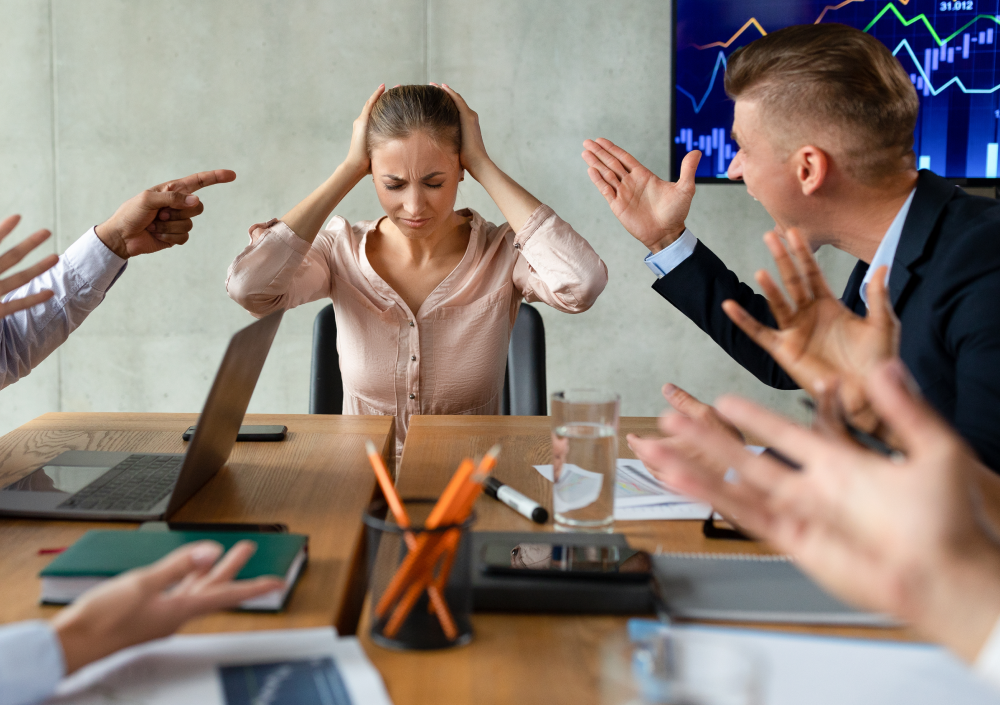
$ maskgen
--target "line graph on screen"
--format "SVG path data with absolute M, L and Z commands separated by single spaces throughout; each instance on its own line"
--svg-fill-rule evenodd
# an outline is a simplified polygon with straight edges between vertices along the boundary
M 922 104 L 914 139 L 919 166 L 955 178 L 997 178 L 1000 111 L 1000 0 L 890 0 L 847 0 L 834 4 L 804 0 L 722 0 L 708 16 L 699 0 L 676 0 L 679 31 L 675 32 L 676 83 L 674 150 L 675 173 L 681 157 L 692 149 L 701 149 L 705 156 L 697 172 L 700 178 L 724 178 L 729 163 L 739 147 L 727 136 L 732 122 L 732 103 L 726 98 L 722 81 L 730 54 L 749 42 L 790 24 L 841 22 L 865 31 L 886 45 L 906 70 Z M 725 31 L 726 21 L 733 20 L 732 29 Z

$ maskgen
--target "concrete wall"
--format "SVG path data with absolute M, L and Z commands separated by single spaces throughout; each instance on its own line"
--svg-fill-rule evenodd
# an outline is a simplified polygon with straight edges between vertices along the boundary
M 663 408 L 658 386 L 671 380 L 708 399 L 731 389 L 791 412 L 795 396 L 764 388 L 649 288 L 653 278 L 641 261 L 645 251 L 621 228 L 588 178 L 580 154 L 584 137 L 607 136 L 627 148 L 658 174 L 668 173 L 670 42 L 670 5 L 660 0 L 624 0 L 613 7 L 595 0 L 503 0 L 317 0 L 136 2 L 132 0 L 0 0 L 0 91 L 0 214 L 19 212 L 26 218 L 16 235 L 51 226 L 58 252 L 144 187 L 207 168 L 234 168 L 238 182 L 202 192 L 206 208 L 187 246 L 133 260 L 106 300 L 61 349 L 23 381 L 3 392 L 0 433 L 46 411 L 197 411 L 229 335 L 251 319 L 223 290 L 226 268 L 245 243 L 248 225 L 284 213 L 330 173 L 347 152 L 352 121 L 376 85 L 443 80 L 459 90 L 480 114 L 487 146 L 497 163 L 585 235 L 608 264 L 612 280 L 596 307 L 572 317 L 545 308 L 550 390 L 583 383 L 616 388 L 627 415 L 653 415 Z M 760 237 L 772 222 L 739 185 L 700 187 L 688 225 L 746 278 L 769 262 Z M 311 325 L 320 302 L 289 312 L 251 404 L 251 411 L 300 413 L 307 410 Z M 337 210 L 351 221 L 381 214 L 372 186 L 363 182 Z M 467 178 L 458 200 L 495 219 L 501 216 L 481 187 Z M 845 283 L 851 261 L 827 252 L 823 261 L 836 288 Z

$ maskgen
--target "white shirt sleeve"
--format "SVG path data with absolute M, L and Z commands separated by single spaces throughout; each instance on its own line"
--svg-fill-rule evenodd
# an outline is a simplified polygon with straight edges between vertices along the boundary
M 58 638 L 48 622 L 37 620 L 0 627 L 0 705 L 26 705 L 39 702 L 52 695 L 65 670 L 62 648 Z
M 0 388 L 8 386 L 27 374 L 66 340 L 69 335 L 104 298 L 107 291 L 125 268 L 126 261 L 116 255 L 102 243 L 92 228 L 68 248 L 54 267 L 3 298 L 5 302 L 14 298 L 22 298 L 47 289 L 54 291 L 55 295 L 46 302 L 12 314 L 0 319 Z
M 989 637 L 981 649 L 975 661 L 974 668 L 978 675 L 996 690 L 1000 692 L 1000 619 L 994 626 Z
M 686 228 L 679 238 L 666 248 L 654 254 L 650 253 L 644 260 L 649 268 L 659 277 L 664 276 L 678 266 L 692 254 L 699 240 Z

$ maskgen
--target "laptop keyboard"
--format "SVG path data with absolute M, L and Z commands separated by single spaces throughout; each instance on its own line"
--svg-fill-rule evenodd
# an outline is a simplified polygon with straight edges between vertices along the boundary
M 179 475 L 184 456 L 144 454 L 133 454 L 60 504 L 58 508 L 82 509 L 104 511 L 141 511 L 150 509 L 171 492 Z

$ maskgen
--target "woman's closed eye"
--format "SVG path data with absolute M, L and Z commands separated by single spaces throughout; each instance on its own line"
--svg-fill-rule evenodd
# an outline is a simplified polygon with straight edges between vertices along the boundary
M 402 183 L 392 182 L 394 183 L 384 183 L 384 187 L 388 190 L 393 191 L 403 188 L 406 184 Z M 430 188 L 440 188 L 444 185 L 443 181 L 439 183 L 429 183 L 425 182 L 424 185 Z

